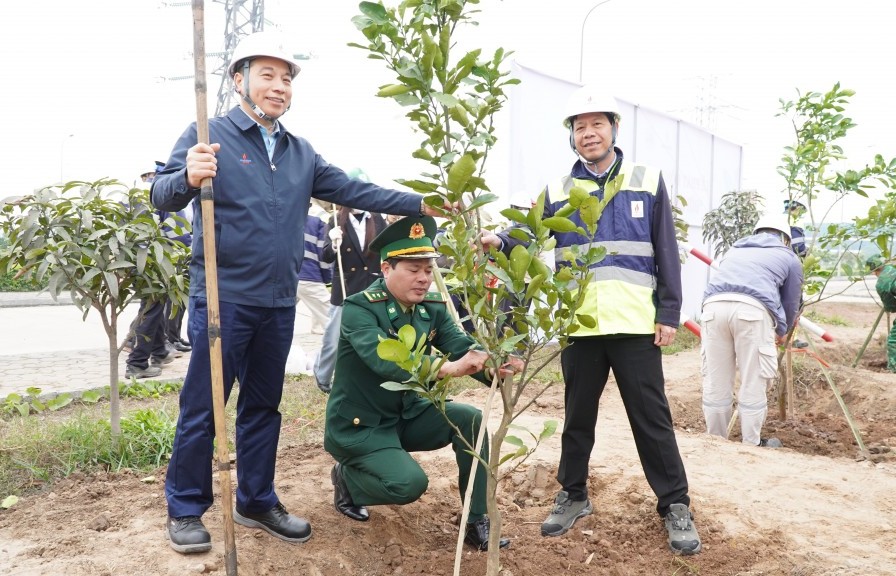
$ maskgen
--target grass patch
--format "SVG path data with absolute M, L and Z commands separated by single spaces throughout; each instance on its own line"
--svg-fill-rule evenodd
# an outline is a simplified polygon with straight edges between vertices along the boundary
M 141 473 L 147 473 L 167 464 L 170 458 L 178 414 L 177 385 L 140 383 L 130 394 L 121 396 L 121 449 L 113 450 L 108 403 L 102 401 L 90 404 L 74 403 L 59 411 L 46 411 L 26 416 L 9 416 L 0 420 L 0 500 L 10 494 L 21 495 L 41 489 L 77 471 L 87 474 L 128 469 Z M 280 408 L 282 416 L 281 445 L 322 442 L 327 395 L 319 391 L 311 378 L 303 376 L 287 376 Z M 226 407 L 228 443 L 232 451 L 235 432 L 235 415 L 239 389 L 236 385 Z
M 834 315 L 832 316 L 828 316 L 820 313 L 812 307 L 803 314 L 810 320 L 819 324 L 833 326 L 849 326 L 849 324 L 846 320 L 839 316 Z
M 121 422 L 122 430 L 119 447 L 113 443 L 106 407 L 99 406 L 81 407 L 64 415 L 49 413 L 0 421 L 0 494 L 23 494 L 65 477 L 76 471 L 90 473 L 128 469 L 145 472 L 156 468 L 169 458 L 173 441 L 177 410 L 169 408 L 162 399 L 158 404 L 124 413 Z
M 699 337 L 686 328 L 680 327 L 677 332 L 673 344 L 661 348 L 663 355 L 671 355 L 680 352 L 696 348 L 699 348 L 701 341 Z

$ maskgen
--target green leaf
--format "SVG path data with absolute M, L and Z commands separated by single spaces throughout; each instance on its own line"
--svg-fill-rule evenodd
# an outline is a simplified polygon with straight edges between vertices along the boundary
M 476 169 L 476 163 L 469 154 L 465 154 L 450 167 L 447 182 L 447 188 L 452 192 L 459 194 L 466 191 L 467 183 Z
M 471 203 L 466 206 L 466 209 L 471 211 L 478 209 L 488 204 L 496 201 L 500 199 L 497 195 L 489 193 L 490 194 L 481 194 L 474 199 Z
M 377 346 L 377 354 L 383 360 L 397 363 L 406 361 L 410 355 L 409 347 L 397 340 L 388 339 L 380 342 Z
M 460 101 L 457 98 L 450 94 L 446 94 L 441 92 L 433 92 L 431 95 L 433 99 L 434 99 L 443 105 L 448 108 L 456 107 L 460 105 Z
M 524 442 L 519 438 L 515 436 L 509 435 L 504 437 L 504 443 L 510 444 L 517 447 L 525 446 Z
M 553 231 L 562 233 L 575 231 L 577 227 L 575 223 L 567 218 L 554 216 L 546 218 L 542 222 L 543 225 Z
M 408 391 L 415 391 L 420 390 L 421 387 L 407 383 L 402 383 L 391 381 L 387 381 L 379 385 L 383 388 L 387 390 L 399 392 Z
M 376 96 L 381 97 L 392 97 L 407 93 L 413 89 L 409 86 L 404 84 L 391 84 L 382 86 L 377 93 Z
M 532 237 L 525 229 L 521 228 L 514 227 L 507 232 L 510 237 L 525 243 L 532 242 Z
M 554 420 L 548 420 L 544 422 L 543 429 L 539 436 L 539 441 L 545 440 L 551 436 L 555 433 L 558 427 L 558 422 Z
M 576 318 L 579 323 L 587 328 L 594 328 L 596 325 L 596 321 L 594 317 L 590 315 L 576 314 Z
M 409 324 L 401 327 L 398 331 L 398 340 L 409 350 L 414 350 L 417 343 L 416 342 L 417 338 L 415 329 Z
M 520 245 L 515 245 L 511 251 L 510 258 L 510 270 L 511 278 L 516 282 L 523 282 L 531 261 L 532 256 L 524 246 Z
M 526 215 L 521 211 L 517 209 L 513 208 L 508 208 L 501 211 L 500 214 L 509 220 L 510 220 L 519 224 L 526 224 Z
M 508 453 L 501 457 L 499 461 L 499 464 L 504 464 L 505 462 L 510 460 L 516 457 L 516 453 Z
M 558 270 L 554 277 L 556 281 L 561 283 L 565 283 L 570 281 L 574 279 L 573 273 L 569 266 L 564 266 Z
M 60 394 L 47 402 L 47 406 L 50 410 L 55 411 L 60 409 L 68 405 L 73 401 L 73 396 L 69 393 Z
M 568 204 L 574 208 L 574 209 L 578 209 L 585 200 L 591 196 L 586 190 L 580 187 L 576 186 L 570 189 Z
M 113 274 L 109 272 L 102 272 L 107 286 L 106 287 L 110 296 L 112 300 L 119 300 L 118 282 L 117 277 Z
M 539 291 L 547 278 L 547 274 L 539 274 L 530 280 L 529 285 L 527 286 L 525 298 L 527 301 L 532 299 Z
M 602 209 L 600 202 L 595 196 L 589 196 L 587 199 L 583 200 L 578 209 L 581 217 L 586 226 L 593 227 L 596 223 L 600 216 Z
M 19 500 L 18 496 L 13 495 L 9 495 L 0 502 L 0 508 L 4 509 L 8 509 L 17 504 Z
M 85 403 L 94 404 L 103 398 L 103 393 L 98 390 L 89 390 L 82 393 L 80 400 Z
M 359 8 L 363 15 L 368 16 L 374 24 L 381 25 L 385 24 L 389 22 L 387 10 L 382 4 L 364 1 L 359 4 Z

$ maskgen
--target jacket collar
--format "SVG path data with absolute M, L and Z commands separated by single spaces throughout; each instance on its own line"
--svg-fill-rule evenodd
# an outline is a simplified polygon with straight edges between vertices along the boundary
M 579 159 L 574 164 L 571 170 L 571 176 L 576 179 L 582 179 L 596 181 L 601 180 L 585 167 L 583 162 Z M 606 181 L 612 180 L 619 174 L 624 158 L 622 150 L 614 145 L 614 150 L 616 154 L 616 160 L 610 168 Z
M 229 119 L 241 130 L 245 132 L 251 129 L 255 129 L 259 124 L 238 105 L 237 105 L 228 112 L 227 117 Z M 282 135 L 289 134 L 289 131 L 278 119 L 279 129 Z

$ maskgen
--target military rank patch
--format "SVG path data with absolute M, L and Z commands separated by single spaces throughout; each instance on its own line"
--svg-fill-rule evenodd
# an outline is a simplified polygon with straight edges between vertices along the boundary
M 439 302 L 444 303 L 445 299 L 443 295 L 439 292 L 427 292 L 425 295 L 423 300 L 427 302 Z
M 364 294 L 369 302 L 377 302 L 384 301 L 388 299 L 387 293 L 382 290 L 372 290 L 370 291 L 365 291 Z

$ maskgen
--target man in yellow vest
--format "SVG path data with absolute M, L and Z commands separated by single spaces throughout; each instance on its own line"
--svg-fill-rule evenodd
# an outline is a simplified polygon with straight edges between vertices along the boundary
M 621 394 L 647 481 L 658 498 L 656 509 L 666 526 L 669 548 L 676 554 L 697 554 L 702 546 L 689 509 L 688 483 L 674 433 L 670 411 L 664 388 L 661 348 L 673 343 L 679 322 L 682 296 L 679 258 L 670 198 L 659 170 L 624 159 L 622 152 L 615 144 L 621 116 L 616 98 L 587 85 L 572 94 L 562 121 L 569 131 L 569 143 L 577 157 L 570 173 L 545 190 L 544 217 L 552 216 L 567 203 L 571 188 L 579 186 L 606 203 L 593 238 L 583 238 L 576 233 L 555 233 L 557 263 L 563 265 L 563 252 L 572 245 L 605 247 L 608 255 L 592 269 L 584 306 L 577 311 L 595 318 L 594 328 L 581 327 L 561 354 L 561 361 L 565 385 L 565 417 L 557 479 L 561 486 L 552 511 L 540 528 L 543 536 L 561 536 L 580 518 L 593 512 L 587 485 L 590 458 L 594 442 L 599 402 L 611 369 Z M 520 241 L 504 233 L 482 235 L 483 244 L 508 253 Z M 577 212 L 569 218 L 584 226 Z M 598 509 L 611 506 L 605 502 Z

